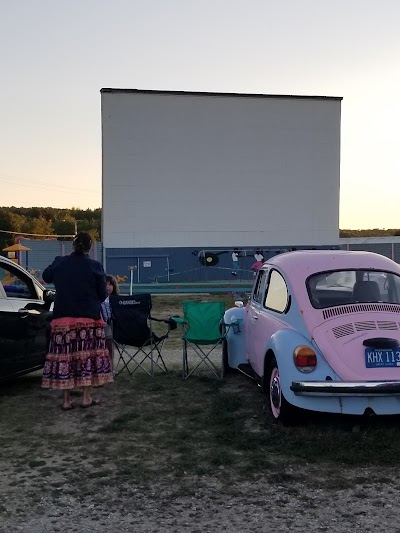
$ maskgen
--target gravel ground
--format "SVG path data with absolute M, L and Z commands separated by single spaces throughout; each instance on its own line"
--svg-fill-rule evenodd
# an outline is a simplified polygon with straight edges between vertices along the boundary
M 279 483 L 272 485 L 262 480 L 227 487 L 213 479 L 189 480 L 182 486 L 166 486 L 161 483 L 144 488 L 139 486 L 122 486 L 116 495 L 103 488 L 101 497 L 94 500 L 83 495 L 60 497 L 58 503 L 43 497 L 38 511 L 31 516 L 28 501 L 22 499 L 18 504 L 26 509 L 19 518 L 2 519 L 1 532 L 42 533 L 64 531 L 87 533 L 95 531 L 104 532 L 170 532 L 211 533 L 223 531 L 241 533 L 261 531 L 332 532 L 340 533 L 377 531 L 400 532 L 397 501 L 400 494 L 396 481 L 366 487 L 353 480 L 360 472 L 349 471 L 345 474 L 353 486 L 343 490 L 325 490 L 315 487 L 312 482 L 322 474 L 311 469 L 301 471 L 304 481 Z M 396 473 L 391 471 L 390 475 L 394 480 Z

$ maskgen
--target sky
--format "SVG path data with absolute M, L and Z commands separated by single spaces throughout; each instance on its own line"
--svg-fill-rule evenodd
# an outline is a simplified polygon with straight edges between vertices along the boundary
M 0 0 L 0 206 L 39 206 L 93 208 L 101 207 L 101 136 L 100 91 L 102 87 L 139 89 L 342 96 L 340 206 L 340 229 L 400 228 L 400 137 L 398 133 L 400 121 L 400 0 L 394 0 L 142 0 Z

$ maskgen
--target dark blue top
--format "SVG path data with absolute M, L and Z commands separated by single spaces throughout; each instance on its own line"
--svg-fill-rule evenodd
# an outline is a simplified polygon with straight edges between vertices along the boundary
M 87 255 L 78 255 L 74 253 L 63 257 L 59 256 L 43 271 L 42 278 L 47 283 L 54 283 L 56 291 L 53 314 L 53 318 L 74 317 L 81 317 L 95 319 L 101 319 L 101 303 L 107 298 L 106 283 L 106 277 L 101 263 L 92 259 Z

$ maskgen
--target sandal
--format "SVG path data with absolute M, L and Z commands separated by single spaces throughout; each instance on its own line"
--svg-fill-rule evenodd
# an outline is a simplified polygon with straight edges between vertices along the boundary
M 98 405 L 102 402 L 100 400 L 96 399 L 92 399 L 90 403 L 88 404 L 81 404 L 80 406 L 83 408 L 87 408 L 93 406 Z
M 74 405 L 72 403 L 68 406 L 61 405 L 63 406 L 61 406 L 62 410 L 67 411 L 74 409 Z

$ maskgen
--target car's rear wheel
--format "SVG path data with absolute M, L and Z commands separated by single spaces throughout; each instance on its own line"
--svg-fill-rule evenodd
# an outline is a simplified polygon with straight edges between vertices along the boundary
M 279 370 L 275 356 L 273 357 L 269 365 L 268 369 L 266 387 L 265 387 L 268 399 L 269 410 L 275 421 L 279 421 L 286 425 L 294 424 L 294 422 L 297 409 L 287 402 L 283 394 L 281 384 Z

